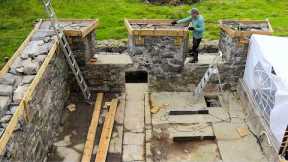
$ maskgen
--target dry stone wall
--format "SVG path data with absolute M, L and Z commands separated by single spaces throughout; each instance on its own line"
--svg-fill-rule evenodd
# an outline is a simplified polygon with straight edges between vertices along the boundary
M 63 54 L 57 54 L 51 61 L 46 70 L 43 77 L 37 87 L 33 93 L 32 100 L 28 104 L 28 108 L 30 112 L 31 121 L 27 125 L 22 118 L 18 123 L 17 129 L 14 132 L 12 137 L 6 146 L 5 156 L 1 157 L 1 161 L 26 161 L 32 162 L 45 161 L 50 146 L 52 146 L 56 133 L 56 131 L 60 123 L 61 115 L 64 107 L 65 101 L 67 101 L 69 92 L 68 83 L 68 68 L 65 61 Z M 7 113 L 12 113 L 17 108 L 13 105 Z
M 15 112 L 17 107 L 20 103 L 26 91 L 32 82 L 35 77 L 37 72 L 47 56 L 48 53 L 53 44 L 52 36 L 46 36 L 44 40 L 39 36 L 42 31 L 37 31 L 34 35 L 31 40 L 26 46 L 10 67 L 9 71 L 0 78 L 0 120 L 1 124 L 0 131 L 0 136 L 2 135 L 6 127 L 12 116 Z
M 23 117 L 18 121 L 18 124 L 7 144 L 5 148 L 4 156 L 0 156 L 0 161 L 24 161 L 31 162 L 46 161 L 47 156 L 50 146 L 52 146 L 54 138 L 62 116 L 62 112 L 68 97 L 70 89 L 69 84 L 72 76 L 69 72 L 68 66 L 63 55 L 58 48 L 49 63 L 41 79 L 34 90 L 32 95 L 32 99 L 27 103 L 27 107 L 30 119 L 29 123 L 24 122 Z M 50 22 L 44 21 L 31 37 L 25 48 L 14 61 L 10 67 L 8 72 L 0 78 L 0 135 L 2 135 L 15 112 L 17 108 L 35 77 L 41 66 L 46 59 L 50 50 L 54 44 L 53 41 L 56 38 L 53 31 L 50 27 Z M 80 63 L 89 59 L 92 55 L 95 49 L 95 35 L 94 31 L 83 38 L 78 37 L 72 38 L 74 44 L 70 47 L 77 47 L 75 51 L 74 51 Z M 83 26 L 87 27 L 88 25 L 79 25 L 66 22 L 65 21 L 66 27 L 79 29 Z
M 225 63 L 219 69 L 222 75 L 227 86 L 233 89 L 236 89 L 239 78 L 243 78 L 249 46 L 249 40 L 252 34 L 256 33 L 260 34 L 266 34 L 270 35 L 272 32 L 268 21 L 252 21 L 248 22 L 244 21 L 233 21 L 221 21 L 221 27 L 219 44 L 219 48 L 223 55 L 223 59 Z
M 184 61 L 186 53 L 188 49 L 188 39 L 184 39 L 180 44 L 176 45 L 176 37 L 163 36 L 153 37 L 147 36 L 143 37 L 144 41 L 144 45 L 138 45 L 134 43 L 139 39 L 135 36 L 130 35 L 128 42 L 128 48 L 129 54 L 132 58 L 134 66 L 127 71 L 133 71 L 138 70 L 143 71 L 147 71 L 149 75 L 148 79 L 150 90 L 154 90 L 158 89 L 165 90 L 169 90 L 171 91 L 176 90 L 172 87 L 169 88 L 165 85 L 170 83 L 173 84 L 172 78 L 176 76 L 183 70 L 184 66 Z M 166 84 L 158 84 L 157 82 L 166 82 Z
M 93 64 L 87 64 L 83 70 L 82 70 L 87 81 L 91 89 L 96 91 L 113 92 L 124 92 L 125 90 L 125 70 L 127 67 L 127 65 L 113 64 L 97 64 L 99 65 Z
M 80 67 L 86 64 L 93 56 L 96 52 L 96 35 L 95 30 L 91 32 L 86 36 L 84 38 L 80 37 L 68 37 L 70 46 L 77 61 Z
M 247 43 L 240 43 L 240 38 L 238 37 L 231 37 L 228 33 L 223 30 L 221 30 L 220 35 L 219 48 L 220 50 L 223 54 L 223 59 L 225 63 L 221 66 L 219 70 L 221 73 L 221 75 L 225 81 L 226 86 L 233 89 L 237 86 L 239 78 L 242 78 L 244 74 L 249 44 Z

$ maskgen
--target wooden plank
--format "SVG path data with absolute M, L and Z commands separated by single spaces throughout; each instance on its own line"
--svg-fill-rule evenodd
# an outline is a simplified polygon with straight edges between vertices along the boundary
M 25 93 L 25 96 L 24 96 L 16 110 L 16 111 L 8 124 L 0 140 L 0 155 L 3 155 L 5 150 L 6 145 L 11 137 L 17 125 L 18 121 L 22 116 L 24 112 L 24 110 L 27 112 L 29 112 L 28 108 L 26 107 L 27 103 L 31 100 L 33 92 L 37 86 L 45 72 L 47 67 L 51 60 L 54 56 L 55 55 L 58 44 L 59 43 L 55 41 L 55 42 L 49 52 L 47 57 L 44 62 L 41 66 L 34 79 L 28 89 Z
M 21 45 L 9 60 L 1 70 L 0 73 L 0 77 L 7 73 L 9 71 L 10 67 L 13 63 L 15 59 L 19 56 L 24 49 L 31 39 L 34 33 L 39 29 L 40 25 L 42 22 L 42 20 L 40 20 L 35 26 L 33 30 L 32 30 L 28 36 L 23 42 Z
M 128 19 L 129 23 L 145 23 L 160 24 L 172 24 L 170 23 L 175 20 L 171 19 Z
M 98 26 L 98 19 L 94 20 L 95 19 L 60 19 L 57 21 L 62 22 L 71 22 L 76 23 L 87 22 L 91 23 L 86 27 L 82 27 L 81 29 L 64 29 L 64 32 L 66 36 L 74 37 L 78 36 L 82 38 L 83 38 L 92 31 Z M 46 20 L 44 21 L 48 21 L 50 20 Z
M 175 36 L 186 37 L 188 32 L 188 29 L 184 28 L 184 29 L 147 29 L 133 29 L 133 26 L 132 28 L 131 23 L 148 23 L 157 24 L 162 25 L 160 24 L 166 25 L 164 24 L 169 24 L 174 20 L 170 20 L 150 19 L 125 19 L 124 22 L 129 34 L 141 36 Z
M 125 18 L 124 21 L 124 23 L 127 29 L 129 34 L 133 34 L 133 30 L 128 20 L 128 19 Z
M 82 162 L 90 162 L 92 153 L 93 151 L 94 144 L 96 132 L 97 132 L 98 123 L 100 115 L 102 105 L 103 97 L 103 93 L 97 93 L 97 96 L 95 106 L 93 113 L 91 122 L 89 128 L 85 145 L 84 150 L 82 157 Z
M 92 23 L 89 27 L 84 28 L 82 31 L 82 38 L 86 37 L 88 34 L 94 30 L 95 30 L 95 29 L 97 26 L 98 20 L 96 20 L 93 22 Z
M 113 99 L 111 103 L 111 105 L 109 111 L 105 117 L 104 125 L 102 131 L 101 137 L 100 138 L 99 147 L 97 151 L 95 162 L 105 162 L 109 146 L 111 136 L 113 128 L 114 120 L 118 104 L 118 99 Z
M 163 30 L 159 29 L 140 29 L 142 30 L 133 29 L 132 35 L 133 33 L 133 35 L 144 36 L 173 36 L 186 37 L 188 32 L 188 29 L 187 31 L 181 30 L 174 30 L 170 29 L 172 30 L 167 29 Z
M 273 30 L 271 25 L 269 21 L 270 20 L 220 20 L 219 22 L 221 30 L 222 29 L 229 34 L 232 38 L 237 37 L 244 37 L 251 36 L 253 34 L 270 35 L 274 34 L 273 33 Z M 256 31 L 240 31 L 234 30 L 225 26 L 224 24 L 231 22 L 238 22 L 244 24 L 249 24 L 262 23 L 266 23 L 268 26 L 269 31 L 260 31 L 262 30 Z

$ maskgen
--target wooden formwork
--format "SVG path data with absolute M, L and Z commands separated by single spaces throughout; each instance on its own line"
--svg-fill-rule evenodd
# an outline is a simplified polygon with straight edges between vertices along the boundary
M 187 38 L 189 33 L 188 29 L 186 27 L 180 28 L 171 28 L 167 29 L 159 28 L 143 28 L 139 29 L 133 28 L 132 24 L 151 24 L 160 26 L 163 25 L 170 25 L 173 20 L 161 19 L 125 19 L 124 22 L 126 27 L 128 31 L 128 34 L 133 36 L 137 36 L 137 38 L 134 43 L 137 45 L 142 45 L 144 44 L 144 40 L 143 37 L 146 36 L 158 37 L 163 36 L 167 36 L 176 37 L 175 44 L 179 46 L 180 45 L 182 44 L 183 40 Z
M 230 37 L 234 38 L 238 38 L 240 39 L 240 43 L 249 43 L 249 42 L 246 38 L 251 36 L 253 34 L 270 35 L 274 34 L 273 33 L 273 30 L 269 20 L 268 19 L 266 20 L 221 20 L 219 21 L 220 27 L 224 32 L 228 33 Z M 268 31 L 259 30 L 247 31 L 243 31 L 235 30 L 226 26 L 225 24 L 230 23 L 232 22 L 239 23 L 247 25 L 252 24 L 263 24 L 263 23 L 267 24 L 268 28 Z
M 25 93 L 20 103 L 8 124 L 3 134 L 0 139 L 0 155 L 3 155 L 5 150 L 6 145 L 8 142 L 17 126 L 19 120 L 23 117 L 28 123 L 30 116 L 29 118 L 29 113 L 28 104 L 31 100 L 33 96 L 33 93 L 37 86 L 41 80 L 50 62 L 54 56 L 58 53 L 57 50 L 59 50 L 59 44 L 58 40 L 53 40 L 53 44 L 49 51 L 47 55 L 47 57 L 40 67 L 35 77 Z M 40 20 L 34 27 L 34 28 L 30 33 L 28 36 L 14 54 L 8 61 L 1 70 L 0 73 L 0 77 L 2 77 L 7 73 L 17 57 L 19 57 L 21 53 L 32 39 L 32 37 L 36 32 L 40 30 L 40 27 L 43 22 L 45 22 L 44 20 Z M 86 20 L 82 20 L 82 22 L 85 21 L 91 22 L 91 25 L 86 26 L 82 29 L 64 30 L 65 35 L 68 36 L 77 36 L 84 37 L 92 31 L 97 27 L 97 20 L 87 19 Z M 81 19 L 61 19 L 60 22 L 66 21 L 69 22 L 81 22 Z
M 74 37 L 78 36 L 82 38 L 83 38 L 97 27 L 98 25 L 99 24 L 97 18 L 96 20 L 92 19 L 59 19 L 59 22 L 71 22 L 75 23 L 80 22 L 78 23 L 85 22 L 89 22 L 89 26 L 85 27 L 83 27 L 80 29 L 65 29 L 64 32 L 66 36 L 69 36 Z

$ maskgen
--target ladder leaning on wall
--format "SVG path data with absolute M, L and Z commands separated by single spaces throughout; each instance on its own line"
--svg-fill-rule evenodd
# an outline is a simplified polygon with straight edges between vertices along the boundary
M 58 22 L 56 14 L 52 6 L 51 1 L 53 0 L 41 0 L 42 3 L 48 15 L 52 27 L 56 34 L 62 50 L 69 65 L 72 71 L 81 90 L 86 100 L 89 100 L 91 95 L 88 85 L 86 83 L 74 56 L 68 42 L 66 37 L 65 36 L 63 31 L 64 29 L 56 23 Z
M 211 77 L 213 76 L 211 75 L 216 75 L 219 83 L 219 90 L 221 93 L 223 92 L 221 80 L 219 72 L 217 65 L 218 63 L 222 58 L 222 53 L 223 52 L 219 51 L 218 55 L 214 58 L 212 62 L 208 67 L 207 71 L 204 74 L 202 78 L 196 87 L 194 91 L 194 96 L 198 98 L 202 95 L 203 91 Z

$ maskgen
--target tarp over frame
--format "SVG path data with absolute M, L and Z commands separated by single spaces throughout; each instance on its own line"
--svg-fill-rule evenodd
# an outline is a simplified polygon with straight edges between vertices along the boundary
M 260 109 L 263 112 L 267 122 L 270 126 L 272 133 L 277 140 L 277 145 L 279 148 L 282 141 L 284 133 L 288 124 L 288 38 L 271 36 L 259 35 L 253 35 L 250 40 L 250 44 L 249 49 L 244 76 L 244 80 Z

